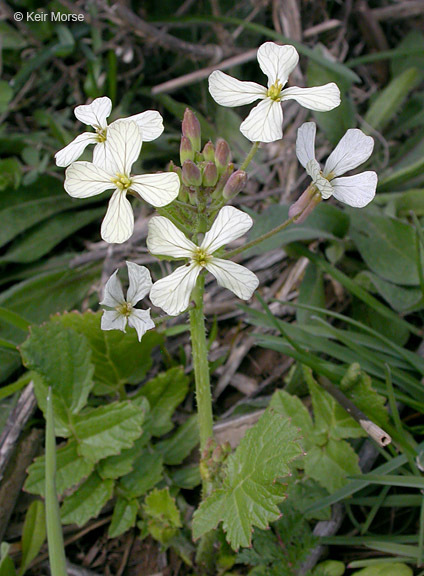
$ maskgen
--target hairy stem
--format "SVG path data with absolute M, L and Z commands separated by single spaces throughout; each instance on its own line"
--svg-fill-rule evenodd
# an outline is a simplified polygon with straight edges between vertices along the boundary
M 240 170 L 244 170 L 245 171 L 248 166 L 255 155 L 259 147 L 260 143 L 261 142 L 254 142 L 252 145 L 251 149 L 245 159 L 243 163 L 240 167 Z
M 297 215 L 294 217 L 288 219 L 281 224 L 274 228 L 270 231 L 247 243 L 229 252 L 221 257 L 227 259 L 232 257 L 259 244 L 265 240 L 270 238 L 283 230 L 300 217 Z
M 192 294 L 195 306 L 190 311 L 190 325 L 195 382 L 200 440 L 200 448 L 202 452 L 206 446 L 207 439 L 213 436 L 212 399 L 210 385 L 207 344 L 203 310 L 204 275 L 200 275 Z

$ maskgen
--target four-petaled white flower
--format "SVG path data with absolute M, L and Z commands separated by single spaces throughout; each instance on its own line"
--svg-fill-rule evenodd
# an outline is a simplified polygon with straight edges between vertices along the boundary
M 112 330 L 117 329 L 126 332 L 126 325 L 135 328 L 139 341 L 147 330 L 154 328 L 155 324 L 150 317 L 150 309 L 146 310 L 135 309 L 136 304 L 148 294 L 152 286 L 152 282 L 149 270 L 145 267 L 131 262 L 126 262 L 128 268 L 129 286 L 127 293 L 127 298 L 125 299 L 120 281 L 117 276 L 118 270 L 115 271 L 106 283 L 104 297 L 100 304 L 114 309 L 112 310 L 104 310 L 101 322 L 101 330 Z
M 360 208 L 366 206 L 374 198 L 378 179 L 376 173 L 372 171 L 367 171 L 356 175 L 340 178 L 345 172 L 356 168 L 367 160 L 371 156 L 375 142 L 372 137 L 365 135 L 360 129 L 348 129 L 328 158 L 322 171 L 320 165 L 315 158 L 315 142 L 316 126 L 314 122 L 303 123 L 297 132 L 296 153 L 299 161 L 312 179 L 314 184 L 318 189 L 323 199 L 333 196 L 338 200 L 351 206 Z
M 107 165 L 107 161 L 109 154 L 109 130 L 115 123 L 114 121 L 108 128 L 107 119 L 111 113 L 112 105 L 111 100 L 107 97 L 102 97 L 94 100 L 91 104 L 77 106 L 74 111 L 75 115 L 81 122 L 94 128 L 96 132 L 86 132 L 78 136 L 69 144 L 55 154 L 56 163 L 58 166 L 65 167 L 69 165 L 80 157 L 85 149 L 90 144 L 95 144 L 93 155 L 93 162 L 104 169 Z M 142 141 L 151 141 L 159 137 L 163 131 L 163 120 L 161 115 L 157 111 L 150 110 L 127 118 L 119 119 L 119 122 L 131 121 L 136 123 L 140 130 Z
M 150 298 L 153 304 L 161 308 L 169 315 L 175 316 L 187 309 L 192 291 L 202 270 L 206 269 L 214 275 L 220 285 L 230 290 L 243 300 L 249 299 L 259 284 L 257 276 L 245 267 L 231 261 L 213 256 L 215 252 L 224 245 L 244 235 L 251 227 L 253 222 L 250 216 L 231 206 L 226 206 L 220 210 L 211 228 L 205 235 L 199 247 L 186 237 L 174 224 L 164 217 L 154 217 L 150 220 L 147 241 L 148 248 L 152 254 L 171 257 L 177 259 L 190 259 L 186 264 L 178 268 L 170 275 L 154 283 L 150 294 Z
M 109 189 L 116 189 L 109 202 L 108 210 L 101 226 L 101 235 L 104 240 L 110 243 L 123 243 L 132 235 L 134 227 L 134 218 L 131 205 L 126 196 L 129 191 L 139 195 L 147 202 L 157 208 L 168 204 L 176 198 L 179 192 L 180 184 L 179 176 L 173 172 L 131 176 L 131 169 L 133 164 L 138 158 L 142 144 L 142 138 L 138 126 L 133 122 L 124 121 L 115 123 L 108 128 L 108 143 L 110 151 L 106 168 L 102 168 L 93 163 L 84 161 L 75 162 L 67 168 L 64 188 L 70 196 L 78 198 L 85 198 L 97 195 Z
M 260 103 L 252 109 L 247 118 L 242 122 L 240 129 L 244 136 L 254 142 L 271 142 L 281 139 L 283 135 L 282 127 L 283 121 L 282 101 L 293 99 L 306 108 L 317 111 L 328 111 L 340 105 L 340 90 L 334 82 L 322 86 L 307 88 L 291 87 L 283 90 L 290 74 L 298 64 L 299 56 L 295 48 L 290 45 L 280 46 L 271 42 L 266 42 L 258 48 L 257 58 L 261 69 L 268 78 L 268 84 L 267 88 L 253 82 L 246 82 L 240 81 L 220 71 L 214 71 L 209 78 L 209 90 L 212 96 L 218 104 L 231 107 L 248 104 L 260 99 Z

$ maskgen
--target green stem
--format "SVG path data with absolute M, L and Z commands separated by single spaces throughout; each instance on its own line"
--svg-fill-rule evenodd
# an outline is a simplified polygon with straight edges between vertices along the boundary
M 274 228 L 270 231 L 247 243 L 229 252 L 221 257 L 227 259 L 253 247 L 270 238 L 283 230 L 300 217 L 300 213 L 294 217 L 288 219 L 278 226 Z
M 213 434 L 212 398 L 211 394 L 209 373 L 208 354 L 203 309 L 204 275 L 200 275 L 192 294 L 195 305 L 190 311 L 190 324 L 193 362 L 195 379 L 199 431 L 200 437 L 200 448 L 202 452 L 205 449 L 207 441 Z
M 255 155 L 259 147 L 260 143 L 261 142 L 254 142 L 252 145 L 251 149 L 245 159 L 243 163 L 240 167 L 240 170 L 244 170 L 245 171 L 248 166 Z

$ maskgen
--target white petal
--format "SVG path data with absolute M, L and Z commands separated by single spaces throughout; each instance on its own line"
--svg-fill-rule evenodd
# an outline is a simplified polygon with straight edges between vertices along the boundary
M 250 299 L 253 293 L 259 285 L 259 281 L 256 275 L 245 267 L 231 261 L 218 258 L 213 258 L 206 266 L 207 270 L 213 274 L 217 280 L 219 285 L 224 287 L 230 290 L 240 298 L 244 300 Z
M 372 201 L 375 195 L 378 178 L 376 173 L 372 171 L 367 171 L 360 174 L 348 177 L 337 178 L 331 181 L 333 188 L 333 194 L 336 199 L 353 207 L 362 208 Z
M 293 99 L 306 108 L 317 111 L 329 111 L 336 107 L 340 104 L 340 91 L 335 83 L 329 83 L 319 87 L 305 88 L 293 87 L 283 90 L 281 94 L 281 100 Z
M 57 166 L 64 167 L 68 166 L 79 158 L 85 149 L 89 144 L 96 143 L 97 138 L 95 133 L 83 133 L 75 138 L 72 142 L 62 149 L 55 154 L 56 164 Z
M 297 65 L 299 60 L 299 56 L 296 50 L 293 46 L 289 45 L 280 46 L 272 42 L 266 42 L 258 48 L 257 58 L 261 69 L 268 78 L 268 88 L 277 81 L 284 86 L 287 81 L 289 76 Z
M 104 305 L 113 308 L 117 307 L 118 305 L 122 305 L 125 301 L 120 280 L 117 276 L 118 272 L 118 268 L 111 276 L 107 282 L 104 289 L 104 295 L 103 299 L 100 303 L 100 305 Z
M 197 278 L 201 270 L 200 266 L 194 263 L 190 263 L 176 269 L 172 274 L 154 283 L 150 293 L 150 298 L 153 304 L 161 308 L 169 315 L 175 316 L 186 310 L 189 304 L 192 291 L 196 283 Z
M 104 240 L 109 243 L 122 243 L 129 239 L 133 232 L 134 226 L 134 220 L 133 211 L 130 203 L 126 197 L 125 191 L 116 190 L 110 199 L 107 211 L 101 227 L 101 235 Z
M 150 316 L 150 310 L 143 310 L 133 309 L 128 319 L 128 326 L 135 328 L 138 336 L 138 340 L 141 341 L 141 339 L 147 330 L 155 328 L 155 325 L 153 321 Z
M 163 123 L 163 119 L 159 112 L 151 110 L 126 118 L 121 119 L 121 121 L 134 121 L 138 126 L 141 132 L 143 142 L 151 141 L 157 139 L 163 132 L 164 128 Z
M 90 125 L 97 128 L 107 128 L 107 119 L 111 112 L 112 106 L 111 100 L 107 97 L 96 98 L 90 105 L 81 105 L 75 108 L 74 112 L 77 119 L 87 125 Z
M 149 251 L 153 254 L 157 255 L 168 256 L 175 258 L 191 258 L 197 246 L 190 240 L 167 218 L 160 216 L 155 216 L 149 221 L 148 228 L 148 234 L 146 243 Z
M 101 193 L 109 189 L 113 189 L 115 186 L 111 180 L 111 176 L 106 171 L 90 162 L 81 161 L 73 163 L 67 169 L 65 173 L 65 178 L 64 187 L 66 191 L 70 196 L 78 198 L 87 198 Z
M 314 122 L 307 122 L 300 126 L 297 132 L 296 149 L 296 153 L 299 161 L 305 169 L 309 161 L 315 159 L 315 147 L 316 125 Z
M 149 174 L 136 176 L 132 177 L 131 191 L 132 190 L 137 193 L 147 202 L 153 206 L 157 207 L 161 207 L 166 205 L 173 201 L 178 195 L 180 187 L 180 180 L 178 175 L 174 172 L 163 172 L 165 173 Z
M 253 220 L 249 215 L 231 206 L 226 206 L 221 209 L 213 223 L 210 230 L 206 233 L 201 246 L 208 254 L 212 254 L 221 247 L 242 236 L 253 226 Z
M 127 321 L 125 316 L 117 311 L 108 311 L 104 310 L 101 320 L 101 329 L 106 331 L 111 330 L 117 329 L 126 332 L 125 328 Z
M 131 303 L 134 306 L 148 294 L 152 286 L 152 282 L 149 270 L 145 266 L 141 266 L 135 263 L 127 261 L 128 274 L 129 278 L 129 288 L 127 294 L 127 302 Z
M 111 162 L 111 167 L 115 172 L 129 176 L 131 171 L 132 166 L 139 156 L 142 145 L 142 140 L 139 128 L 135 122 L 125 121 L 116 121 L 107 129 L 107 162 Z
M 108 159 L 108 152 L 107 141 L 102 142 L 98 142 L 94 148 L 93 153 L 93 164 L 107 170 L 108 164 L 107 157 Z M 112 168 L 116 168 L 114 164 L 112 164 Z M 110 164 L 109 166 L 109 172 L 110 170 Z
M 333 193 L 333 187 L 331 183 L 322 175 L 319 163 L 315 159 L 311 159 L 306 166 L 306 171 L 312 178 L 313 182 L 320 192 L 323 199 L 328 199 Z
M 240 81 L 218 70 L 213 72 L 209 77 L 209 92 L 217 103 L 223 106 L 232 107 L 242 105 L 249 104 L 255 101 L 266 97 L 266 88 L 254 82 L 246 82 Z
M 344 173 L 357 167 L 366 161 L 371 156 L 375 142 L 371 136 L 366 136 L 360 129 L 349 129 L 339 142 L 334 150 L 328 158 L 324 168 L 324 174 L 328 174 L 332 173 L 333 177 L 342 175 Z
M 283 114 L 281 106 L 279 102 L 267 98 L 252 109 L 250 113 L 240 126 L 240 130 L 244 136 L 253 142 L 272 142 L 281 139 L 283 135 L 282 127 L 283 119 Z

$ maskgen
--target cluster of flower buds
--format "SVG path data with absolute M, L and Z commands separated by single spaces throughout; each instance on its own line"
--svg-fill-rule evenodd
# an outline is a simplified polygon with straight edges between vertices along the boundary
M 224 139 L 218 139 L 215 145 L 209 140 L 201 150 L 201 126 L 195 114 L 187 107 L 182 124 L 182 135 L 180 147 L 180 156 L 181 168 L 171 165 L 171 170 L 179 174 L 182 185 L 180 191 L 179 199 L 196 204 L 198 200 L 198 193 L 200 189 L 212 200 L 225 202 L 233 198 L 243 190 L 247 180 L 247 174 L 241 170 L 234 171 L 234 166 L 232 162 L 230 147 Z
M 202 452 L 201 457 L 200 470 L 203 480 L 216 486 L 220 486 L 224 479 L 223 466 L 232 451 L 231 446 L 228 441 L 223 444 L 217 444 L 213 438 L 210 438 L 207 443 L 205 448 Z

